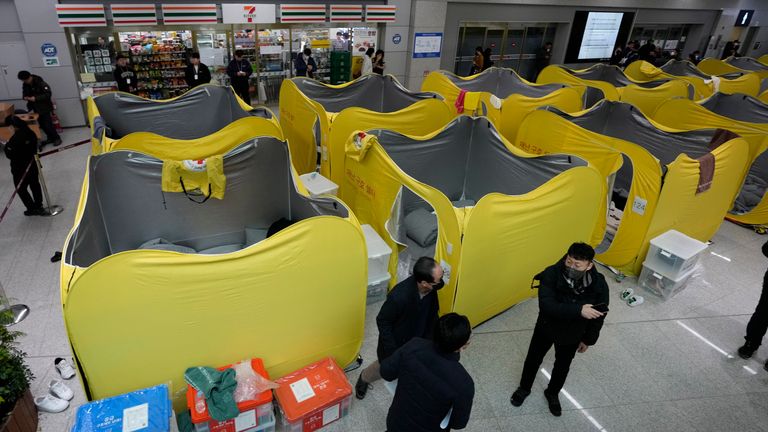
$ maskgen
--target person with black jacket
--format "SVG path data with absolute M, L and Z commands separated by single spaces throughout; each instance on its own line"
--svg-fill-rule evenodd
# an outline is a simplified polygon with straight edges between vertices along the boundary
M 536 278 L 540 281 L 539 292 L 539 313 L 526 358 L 519 386 L 510 399 L 513 406 L 519 407 L 530 393 L 534 380 L 545 355 L 555 345 L 555 361 L 548 388 L 544 391 L 551 413 L 556 416 L 560 416 L 562 411 L 558 395 L 564 385 L 572 360 L 577 352 L 584 353 L 588 348 L 596 343 L 608 309 L 609 291 L 605 278 L 595 269 L 593 261 L 595 253 L 592 247 L 584 243 L 575 243 L 570 246 L 565 257 L 539 274 Z
M 253 69 L 249 61 L 243 58 L 243 50 L 235 50 L 235 58 L 231 60 L 227 68 L 227 75 L 229 76 L 231 84 L 235 92 L 246 104 L 250 104 L 250 81 L 249 77 L 253 74 Z
M 33 111 L 38 114 L 38 122 L 41 128 L 45 133 L 47 138 L 42 144 L 52 144 L 55 146 L 61 145 L 62 141 L 53 124 L 51 116 L 54 110 L 52 99 L 52 92 L 50 87 L 40 76 L 34 75 L 24 69 L 17 74 L 18 79 L 23 82 L 22 94 L 24 100 L 28 101 L 28 107 Z
M 115 81 L 117 82 L 118 90 L 122 92 L 131 93 L 136 88 L 137 82 L 136 74 L 128 63 L 128 57 L 122 54 L 118 54 L 116 58 L 115 68 L 113 74 Z
M 760 346 L 765 335 L 768 330 L 768 269 L 764 275 L 762 292 L 754 313 L 749 321 L 746 329 L 745 344 L 738 349 L 739 356 L 744 359 L 749 359 Z M 762 252 L 764 256 L 768 257 L 768 241 L 762 247 Z M 764 365 L 765 370 L 768 371 L 768 359 Z
M 317 69 L 317 65 L 314 58 L 312 56 L 312 52 L 310 48 L 304 48 L 303 52 L 298 53 L 296 58 L 295 63 L 296 76 L 304 76 L 310 78 L 314 78 L 314 74 Z
M 421 257 L 415 263 L 412 275 L 396 285 L 389 293 L 376 318 L 377 325 L 379 332 L 377 350 L 378 359 L 362 371 L 355 385 L 355 394 L 358 399 L 364 399 L 370 384 L 380 379 L 380 363 L 388 357 L 414 337 L 431 338 L 435 324 L 438 318 L 439 305 L 437 291 L 444 286 L 442 267 L 431 257 Z
M 4 148 L 4 153 L 9 160 L 14 184 L 18 189 L 18 195 L 26 208 L 24 215 L 29 216 L 46 214 L 42 204 L 42 190 L 39 182 L 37 165 L 34 158 L 37 152 L 37 136 L 22 119 L 12 115 L 5 118 L 5 124 L 13 125 L 14 133 Z
M 450 312 L 439 319 L 435 328 L 433 342 L 416 336 L 381 363 L 381 377 L 388 381 L 398 380 L 395 394 L 386 419 L 388 432 L 442 432 L 441 423 L 448 416 L 447 429 L 463 429 L 469 421 L 475 390 L 473 380 L 459 361 L 461 352 L 468 346 L 471 333 L 471 327 L 468 317 Z
M 190 55 L 190 62 L 185 71 L 185 80 L 188 86 L 192 88 L 202 84 L 208 84 L 211 80 L 211 74 L 209 68 L 200 61 L 200 53 L 195 52 Z

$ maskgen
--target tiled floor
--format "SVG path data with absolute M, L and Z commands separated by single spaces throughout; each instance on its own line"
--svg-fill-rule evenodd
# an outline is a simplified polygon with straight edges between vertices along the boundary
M 619 283 L 609 277 L 612 292 L 610 313 L 598 344 L 576 358 L 565 388 L 571 399 L 561 395 L 565 411 L 560 419 L 550 416 L 541 392 L 546 382 L 543 372 L 537 379 L 533 393 L 521 408 L 510 406 L 509 397 L 517 384 L 538 309 L 535 301 L 524 302 L 475 329 L 471 346 L 461 360 L 473 376 L 477 390 L 469 431 L 483 432 L 500 431 L 768 431 L 768 373 L 761 368 L 768 355 L 768 348 L 761 349 L 753 360 L 744 361 L 733 354 L 743 340 L 745 326 L 757 301 L 768 262 L 760 252 L 760 247 L 768 238 L 724 221 L 695 276 L 683 292 L 665 302 L 646 294 L 646 303 L 633 309 L 620 302 L 617 295 L 624 286 L 637 287 L 633 278 Z M 23 217 L 21 202 L 15 201 L 6 219 L 0 225 L 0 280 L 9 296 L 32 307 L 32 315 L 15 328 L 26 333 L 21 345 L 29 355 L 29 364 L 37 377 L 32 389 L 35 394 L 44 394 L 49 380 L 56 377 L 52 359 L 69 354 L 60 308 L 58 288 L 58 265 L 48 261 L 53 252 L 61 249 L 65 237 L 72 224 L 89 147 L 83 146 L 44 158 L 44 170 L 53 202 L 65 206 L 64 214 L 51 218 Z M 349 417 L 328 429 L 334 431 L 384 431 L 390 395 L 378 384 L 364 401 L 355 400 Z M 369 306 L 363 355 L 367 361 L 375 356 L 376 333 L 375 316 L 381 303 Z M 41 414 L 41 431 L 65 431 L 74 412 L 73 407 L 61 414 Z M 4 203 L 11 192 L 9 169 L 0 167 L 0 200 Z M 87 129 L 67 130 L 65 144 L 87 138 Z M 75 407 L 85 399 L 75 379 Z M 542 368 L 550 372 L 553 358 L 549 355 Z M 354 383 L 357 371 L 348 376 Z

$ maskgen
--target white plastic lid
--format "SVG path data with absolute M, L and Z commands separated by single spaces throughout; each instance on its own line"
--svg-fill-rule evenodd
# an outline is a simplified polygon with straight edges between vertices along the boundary
M 707 248 L 707 244 L 692 238 L 675 230 L 670 230 L 662 234 L 651 240 L 650 244 L 673 254 L 685 260 L 686 260 L 702 252 Z
M 387 244 L 370 225 L 364 224 L 362 227 L 365 238 L 369 258 L 379 257 L 385 255 L 391 254 L 392 250 Z
M 300 176 L 301 181 L 312 195 L 321 195 L 335 192 L 338 188 L 338 185 L 318 173 L 307 173 Z

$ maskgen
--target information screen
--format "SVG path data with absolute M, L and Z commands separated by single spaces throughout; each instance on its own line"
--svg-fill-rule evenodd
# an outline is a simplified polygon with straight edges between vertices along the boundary
M 599 58 L 609 58 L 612 56 L 614 47 L 621 27 L 623 13 L 600 12 L 590 12 L 588 15 L 579 51 L 578 58 L 580 60 Z

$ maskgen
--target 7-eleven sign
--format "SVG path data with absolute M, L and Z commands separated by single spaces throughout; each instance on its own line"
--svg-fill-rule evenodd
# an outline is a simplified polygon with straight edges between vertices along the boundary
M 247 23 L 264 24 L 276 22 L 276 8 L 274 4 L 222 4 L 222 23 Z

